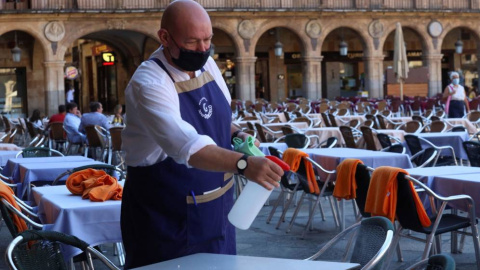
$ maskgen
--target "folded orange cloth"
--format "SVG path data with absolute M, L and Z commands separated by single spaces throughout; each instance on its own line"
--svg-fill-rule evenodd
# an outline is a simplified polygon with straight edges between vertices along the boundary
M 375 168 L 372 175 L 365 206 L 365 211 L 370 213 L 374 216 L 384 216 L 388 218 L 393 222 L 396 214 L 397 196 L 398 186 L 397 175 L 401 172 L 407 175 L 409 174 L 404 169 L 386 166 Z M 413 196 L 418 216 L 423 227 L 427 227 L 431 225 L 431 222 L 415 189 L 412 182 L 409 181 L 410 186 Z
M 340 163 L 337 167 L 336 172 L 337 170 L 337 176 L 333 193 L 333 196 L 339 199 L 344 199 L 348 200 L 356 198 L 356 191 L 357 187 L 355 175 L 357 166 L 359 163 L 363 164 L 362 160 L 356 159 L 346 159 Z
M 82 199 L 89 199 L 95 202 L 102 202 L 110 199 L 115 200 L 122 200 L 123 187 L 119 185 L 117 179 L 107 174 L 103 170 L 86 169 L 72 174 L 67 180 L 66 186 L 74 195 L 82 195 Z
M 297 172 L 300 166 L 303 157 L 308 157 L 308 154 L 304 152 L 294 148 L 288 148 L 283 155 L 283 159 L 290 167 L 290 171 Z M 320 194 L 318 183 L 317 185 L 315 174 L 311 162 L 306 159 L 303 159 L 305 168 L 307 175 L 308 186 L 310 193 Z
M 21 209 L 17 203 L 14 197 L 14 193 L 12 189 L 11 188 L 0 181 L 0 197 L 4 198 L 7 201 L 18 210 L 23 211 Z M 25 221 L 21 218 L 15 214 L 12 214 L 11 217 L 15 226 L 16 226 L 18 233 L 20 233 L 26 230 L 27 230 L 27 225 Z

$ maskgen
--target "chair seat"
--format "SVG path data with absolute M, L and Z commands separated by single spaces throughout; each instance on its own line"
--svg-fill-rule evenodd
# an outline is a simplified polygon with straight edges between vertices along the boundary
M 464 217 L 452 214 L 443 214 L 442 218 L 435 234 L 435 235 L 439 235 L 448 232 L 465 228 L 470 227 L 470 220 L 468 217 Z M 430 217 L 432 224 L 431 226 L 424 228 L 420 231 L 416 230 L 413 231 L 429 234 L 432 232 L 432 227 L 434 222 L 436 218 L 436 216 L 431 216 L 433 217 Z M 475 223 L 478 223 L 477 219 Z

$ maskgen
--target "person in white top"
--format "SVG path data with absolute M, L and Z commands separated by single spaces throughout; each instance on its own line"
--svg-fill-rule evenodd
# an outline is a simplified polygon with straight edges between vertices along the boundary
M 66 96 L 66 103 L 69 103 L 74 102 L 74 95 L 75 89 L 72 87 L 67 91 Z
M 249 136 L 231 125 L 230 95 L 219 70 L 214 61 L 209 55 L 213 33 L 209 16 L 199 3 L 189 0 L 179 0 L 171 3 L 164 11 L 158 35 L 162 46 L 152 54 L 150 59 L 142 63 L 133 76 L 125 91 L 128 120 L 122 135 L 122 146 L 126 153 L 128 179 L 125 184 L 122 201 L 121 224 L 123 242 L 126 250 L 125 270 L 200 252 L 230 254 L 235 254 L 235 229 L 226 219 L 233 204 L 232 173 L 241 173 L 251 180 L 268 189 L 279 186 L 278 182 L 284 173 L 280 167 L 264 157 L 246 156 L 231 150 L 232 136 L 244 139 Z
M 448 113 L 448 118 L 462 118 L 465 113 L 465 108 L 467 113 L 470 111 L 469 104 L 464 87 L 460 83 L 459 73 L 453 71 L 450 74 L 451 83 L 444 89 L 443 98 L 447 100 L 446 105 L 446 109 Z

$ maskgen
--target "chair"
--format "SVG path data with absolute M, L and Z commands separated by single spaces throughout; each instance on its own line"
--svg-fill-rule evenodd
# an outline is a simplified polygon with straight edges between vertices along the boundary
M 467 154 L 468 159 L 470 163 L 470 166 L 476 167 L 480 167 L 480 144 L 479 142 L 471 141 L 465 141 L 464 143 L 463 141 L 463 146 Z
M 422 129 L 422 125 L 419 121 L 414 120 L 404 123 L 396 128 L 398 130 L 403 130 L 407 133 L 414 133 L 412 134 L 419 133 Z
M 405 147 L 401 144 L 394 144 L 392 145 L 381 150 L 381 151 L 385 152 L 389 152 L 396 153 L 405 154 L 406 152 L 406 151 Z
M 17 132 L 17 130 L 18 129 L 14 128 L 12 129 L 6 134 L 2 137 L 2 143 L 12 143 L 14 142 L 14 138 Z
M 338 108 L 337 116 L 346 116 L 350 115 L 350 112 L 348 108 Z
M 445 122 L 441 121 L 432 121 L 429 126 L 429 131 L 432 132 L 444 132 L 447 128 L 447 124 Z
M 363 135 L 364 140 L 366 145 L 366 149 L 369 150 L 376 151 L 378 150 L 374 139 L 374 135 L 373 131 L 371 127 L 363 126 L 361 126 L 360 129 Z
M 327 114 L 328 118 L 329 118 L 330 124 L 333 127 L 338 127 L 337 122 L 335 116 L 336 115 L 331 114 Z
M 83 241 L 73 236 L 54 231 L 42 231 L 28 230 L 18 235 L 8 246 L 6 254 L 6 261 L 11 269 L 23 269 L 27 270 L 32 269 L 67 269 L 67 265 L 62 254 L 60 244 L 70 245 L 81 249 L 86 255 L 89 269 L 93 269 L 92 255 L 103 263 L 108 269 L 115 270 L 120 270 L 111 261 L 100 252 Z
M 453 147 L 449 146 L 437 146 L 427 140 L 417 136 L 409 134 L 405 135 L 405 140 L 410 151 L 412 155 L 412 161 L 416 155 L 416 154 L 422 151 L 422 142 L 428 144 L 430 148 L 436 149 L 436 155 L 431 166 L 437 166 L 437 162 L 441 166 L 450 165 L 452 164 L 457 165 L 455 153 Z M 441 156 L 442 150 L 450 150 L 453 158 L 446 158 Z
M 125 179 L 125 175 L 123 171 L 119 168 L 115 166 L 106 164 L 90 164 L 92 165 L 87 165 L 71 169 L 64 172 L 58 176 L 56 178 L 51 184 L 52 186 L 57 185 L 58 185 L 60 181 L 71 174 L 81 170 L 90 169 L 102 170 L 104 171 L 111 176 L 115 177 L 120 181 L 124 180 Z
M 428 259 L 423 260 L 408 267 L 408 269 L 415 269 L 436 270 L 454 270 L 456 269 L 456 265 L 455 261 L 450 255 L 441 253 L 443 254 L 438 254 L 430 256 Z
M 352 255 L 348 261 L 352 263 L 357 263 L 361 265 L 362 269 L 380 269 L 383 263 L 388 250 L 392 245 L 392 241 L 394 233 L 394 228 L 392 222 L 386 218 L 377 216 L 363 219 L 360 223 L 355 224 L 340 233 L 322 247 L 322 249 L 305 260 L 314 260 L 331 248 L 338 242 L 351 233 L 356 237 Z
M 328 127 L 332 127 L 332 124 L 330 122 L 329 117 L 328 117 L 326 112 L 321 112 L 321 116 L 323 120 L 325 126 Z
M 8 118 L 4 115 L 2 115 L 2 119 L 4 124 L 5 129 L 4 130 L 5 133 L 7 133 L 11 131 L 12 127 L 11 123 Z
M 480 269 L 480 249 L 478 239 L 479 237 L 476 225 L 475 212 L 475 204 L 470 196 L 464 195 L 458 195 L 447 197 L 439 196 L 424 184 L 416 179 L 400 172 L 397 176 L 398 189 L 396 211 L 396 218 L 399 224 L 395 234 L 392 246 L 396 246 L 402 236 L 408 238 L 425 242 L 425 247 L 423 252 L 422 259 L 426 259 L 429 255 L 432 248 L 439 247 L 440 243 L 436 240 L 436 236 L 450 232 L 454 232 L 464 234 L 468 234 L 464 231 L 456 231 L 461 229 L 470 227 L 472 232 L 470 235 L 472 236 L 477 264 L 477 269 Z M 423 227 L 418 216 L 417 209 L 413 199 L 415 195 L 411 189 L 410 182 L 414 185 L 424 190 L 429 199 L 430 207 L 432 213 L 429 217 L 432 224 L 428 227 Z M 448 203 L 454 201 L 464 201 L 468 205 L 467 209 L 467 217 L 451 214 L 445 214 L 444 211 Z M 421 239 L 410 234 L 408 230 L 427 235 L 425 239 Z M 393 254 L 393 249 L 390 249 L 386 258 L 387 262 L 386 269 L 390 269 L 388 267 Z
M 312 128 L 313 124 L 313 121 L 307 117 L 298 117 L 294 119 L 289 121 L 290 123 L 293 122 L 302 122 L 307 123 L 308 127 L 308 128 Z
M 44 147 L 29 147 L 24 149 L 16 154 L 16 158 L 20 157 L 21 155 L 23 158 L 42 157 L 61 156 L 65 156 L 60 152 L 56 150 Z
M 398 138 L 387 135 L 389 134 L 380 133 L 376 133 L 376 135 L 382 148 L 386 148 L 392 146 L 392 141 L 394 141 L 399 144 L 403 144 L 402 143 Z
M 353 131 L 353 128 L 352 128 L 348 126 L 340 126 L 339 128 L 343 138 L 345 142 L 346 147 L 349 148 L 357 148 L 357 146 Z
M 352 119 L 348 122 L 348 126 L 355 128 L 358 128 L 360 125 L 360 121 L 357 119 Z
M 68 155 L 73 152 L 71 151 L 73 148 L 74 146 L 76 150 L 74 153 L 78 153 L 80 149 L 80 148 L 84 146 L 84 143 L 75 143 L 71 141 L 70 141 L 69 137 L 70 138 L 73 136 L 69 136 L 69 132 L 64 128 L 63 129 L 66 134 L 67 134 L 66 138 L 67 142 L 67 146 L 65 151 L 65 155 Z
M 111 160 L 111 140 L 110 136 L 106 130 L 102 127 L 97 125 L 89 125 L 85 127 L 86 135 L 88 143 L 85 149 L 85 156 L 88 156 L 89 149 L 91 149 L 93 153 L 92 156 L 96 159 L 94 160 L 99 160 L 103 162 L 107 162 L 107 155 L 109 160 Z M 101 154 L 100 159 L 97 155 L 97 150 L 100 149 Z
M 411 116 L 412 120 L 414 120 L 420 122 L 422 126 L 425 126 L 426 124 L 427 119 L 426 119 L 423 117 L 419 115 L 413 115 Z
M 368 119 L 364 121 L 362 125 L 362 126 L 366 126 L 372 128 L 373 128 L 373 127 L 375 123 L 373 120 L 369 119 Z
M 378 129 L 378 126 L 376 122 L 376 115 L 368 114 L 366 114 L 365 117 L 366 120 L 371 120 L 373 122 L 373 126 L 371 126 L 375 129 Z
M 32 123 L 28 121 L 25 121 L 26 123 L 27 130 L 29 134 L 31 139 L 33 139 L 37 134 L 41 133 L 38 128 L 34 127 Z
M 467 128 L 463 126 L 455 126 L 453 127 L 448 131 L 453 132 L 468 132 Z
M 52 148 L 53 141 L 55 144 L 55 150 L 61 151 L 65 151 L 66 149 L 65 144 L 66 146 L 67 141 L 66 139 L 66 135 L 63 129 L 63 122 L 53 122 L 49 124 L 50 130 L 50 134 L 49 147 Z
M 328 139 L 323 141 L 319 143 L 319 147 L 322 148 L 332 148 L 336 146 L 338 142 L 338 140 L 337 138 L 333 136 L 334 137 L 329 137 Z
M 123 130 L 123 127 L 113 127 L 109 129 L 109 131 L 111 139 L 111 147 L 112 155 L 110 155 L 108 164 L 112 164 L 112 159 L 115 154 L 117 160 L 115 160 L 116 167 L 117 166 L 122 166 L 124 165 L 124 161 L 122 147 L 122 139 L 121 134 Z

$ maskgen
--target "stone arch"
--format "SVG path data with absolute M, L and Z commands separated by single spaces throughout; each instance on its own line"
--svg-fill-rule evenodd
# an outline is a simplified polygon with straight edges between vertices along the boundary
M 420 36 L 420 40 L 422 47 L 422 51 L 426 54 L 433 52 L 434 50 L 432 42 L 429 42 L 431 39 L 424 29 L 420 25 L 416 24 L 404 23 L 403 25 L 402 23 L 402 28 L 407 28 L 411 30 L 416 33 L 419 38 Z M 385 45 L 385 43 L 387 39 L 392 32 L 394 33 L 396 28 L 396 22 L 388 23 L 385 27 L 385 32 L 384 30 L 385 35 L 380 39 L 379 48 L 383 49 Z
M 452 25 L 448 28 L 444 30 L 439 38 L 438 47 L 440 51 L 445 42 L 445 39 L 449 33 L 459 28 L 463 28 L 474 34 L 474 39 L 477 45 L 477 50 L 480 50 L 480 33 L 478 29 L 470 25 L 459 24 L 457 25 Z
M 225 21 L 221 20 L 212 20 L 212 28 L 217 29 L 223 32 L 229 37 L 233 44 L 236 55 L 238 57 L 240 53 L 240 42 L 242 42 L 241 38 L 240 38 L 236 35 L 235 35 L 231 33 L 236 33 L 236 28 L 232 27 L 228 24 L 225 24 Z
M 277 20 L 264 20 L 265 23 L 261 23 L 260 27 L 256 31 L 254 35 L 250 40 L 250 48 L 248 54 L 253 57 L 255 53 L 255 48 L 260 38 L 264 33 L 273 28 L 283 28 L 287 29 L 293 33 L 297 36 L 300 42 L 302 54 L 304 55 L 308 47 L 309 49 L 309 41 L 303 33 L 302 29 L 303 29 L 304 25 L 303 21 L 293 21 L 285 22 L 285 20 L 281 21 Z
M 9 29 L 1 27 L 0 28 L 0 36 L 6 33 L 14 31 L 21 31 L 26 33 L 33 37 L 34 39 L 40 43 L 45 61 L 51 60 L 51 50 L 50 41 L 49 41 L 42 35 L 43 31 L 38 31 L 38 29 L 32 25 L 22 24 L 18 24 L 15 28 L 11 28 Z
M 362 45 L 366 53 L 364 54 L 368 55 L 372 50 L 371 42 L 369 42 L 371 39 L 360 26 L 344 25 L 340 25 L 336 24 L 333 26 L 329 26 L 327 25 L 322 32 L 322 34 L 320 38 L 319 39 L 319 44 L 320 52 L 324 43 L 328 36 L 338 29 L 343 28 L 344 28 L 348 29 L 352 31 L 361 38 Z

